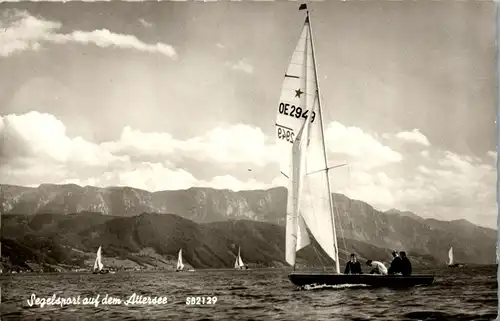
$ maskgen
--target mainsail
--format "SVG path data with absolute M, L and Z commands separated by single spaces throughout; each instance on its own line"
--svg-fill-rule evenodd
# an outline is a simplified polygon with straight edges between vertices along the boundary
M 240 252 L 240 248 L 239 246 L 238 255 L 235 261 L 234 268 L 236 269 L 240 269 L 244 267 L 244 264 L 241 258 Z
M 453 263 L 453 249 L 451 246 L 448 253 L 449 258 L 449 262 L 448 265 L 452 265 Z
M 101 271 L 103 269 L 103 265 L 101 261 L 101 245 L 98 249 L 95 262 L 94 265 L 94 271 Z
M 277 134 L 277 146 L 280 157 L 280 167 L 282 174 L 288 178 L 287 220 L 286 227 L 286 261 L 291 265 L 295 265 L 296 252 L 310 243 L 306 226 L 323 249 L 336 263 L 336 269 L 339 273 L 338 254 L 336 236 L 329 183 L 321 110 L 310 21 L 308 15 L 286 73 L 282 88 L 277 114 L 276 128 Z
M 184 268 L 184 266 L 182 258 L 182 249 L 180 249 L 178 255 L 178 260 L 176 269 L 179 270 L 183 270 Z

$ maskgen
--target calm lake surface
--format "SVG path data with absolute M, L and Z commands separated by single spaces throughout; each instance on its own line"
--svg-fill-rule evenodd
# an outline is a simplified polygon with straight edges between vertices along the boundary
M 15 274 L 1 277 L 1 320 L 240 320 L 476 320 L 495 320 L 498 308 L 496 266 L 478 268 L 444 269 L 433 271 L 436 275 L 436 283 L 431 286 L 407 289 L 329 288 L 310 290 L 299 290 L 287 279 L 287 271 L 275 269 L 238 271 L 234 270 L 201 270 L 194 272 L 126 272 L 104 275 L 94 275 L 89 273 L 33 274 Z M 33 293 L 39 298 L 57 297 L 66 298 L 80 296 L 80 305 L 29 306 L 27 301 Z M 133 293 L 153 297 L 158 296 L 167 297 L 167 304 L 124 304 Z M 100 302 L 106 295 L 121 299 L 122 304 L 83 305 L 82 299 L 95 298 L 98 294 Z M 186 305 L 186 297 L 218 297 L 214 305 L 205 298 L 205 305 Z

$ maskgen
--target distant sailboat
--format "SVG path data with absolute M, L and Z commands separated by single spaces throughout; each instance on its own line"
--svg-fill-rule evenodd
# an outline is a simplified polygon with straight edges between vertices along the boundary
M 454 262 L 453 249 L 451 246 L 448 253 L 449 258 L 448 267 L 463 267 L 463 264 L 455 263 Z
M 235 261 L 234 268 L 237 269 L 247 269 L 247 268 L 241 258 L 240 246 L 238 250 L 238 255 Z
M 93 272 L 93 274 L 102 274 L 115 273 L 113 272 L 108 270 L 103 269 L 102 258 L 102 253 L 101 255 L 102 249 L 100 245 L 96 254 L 96 259 L 94 263 Z
M 193 269 L 185 270 L 184 267 L 182 253 L 182 249 L 180 249 L 178 253 L 178 259 L 176 269 L 177 272 L 184 271 L 192 272 L 194 271 Z
M 434 281 L 433 275 L 415 275 L 407 276 L 391 275 L 387 276 L 377 275 L 345 275 L 340 272 L 339 257 L 334 216 L 332 194 L 330 189 L 329 172 L 333 167 L 329 167 L 324 136 L 323 119 L 319 85 L 316 68 L 316 62 L 312 30 L 309 12 L 307 14 L 299 39 L 284 77 L 276 121 L 277 143 L 281 172 L 288 180 L 288 193 L 286 217 L 286 261 L 295 268 L 296 252 L 310 244 L 308 229 L 322 248 L 335 262 L 335 272 L 305 272 L 293 271 L 289 276 L 291 282 L 299 286 L 317 284 L 335 285 L 344 284 L 363 284 L 373 286 L 408 286 L 430 284 Z M 307 4 L 302 4 L 298 10 L 307 10 Z

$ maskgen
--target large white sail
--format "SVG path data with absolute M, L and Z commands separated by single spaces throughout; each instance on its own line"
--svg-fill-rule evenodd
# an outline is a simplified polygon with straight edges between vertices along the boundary
M 337 260 L 336 242 L 329 192 L 325 152 L 321 113 L 319 102 L 313 54 L 312 42 L 309 24 L 309 18 L 307 18 L 300 37 L 285 76 L 278 108 L 276 125 L 277 137 L 277 146 L 280 157 L 280 168 L 282 173 L 289 178 L 287 208 L 286 259 L 289 264 L 295 265 L 295 252 L 310 243 L 305 227 L 304 222 L 323 249 L 332 259 Z M 304 127 L 307 118 L 311 123 Z M 296 140 L 300 132 L 301 138 Z
M 180 249 L 178 255 L 178 260 L 176 269 L 179 270 L 185 269 L 184 268 L 184 266 L 182 258 L 182 249 Z
M 103 269 L 103 265 L 101 261 L 101 247 L 99 247 L 97 252 L 96 259 L 94 263 L 94 270 L 101 271 Z
M 447 264 L 452 265 L 453 263 L 453 249 L 451 246 L 448 253 L 449 259 L 449 263 Z

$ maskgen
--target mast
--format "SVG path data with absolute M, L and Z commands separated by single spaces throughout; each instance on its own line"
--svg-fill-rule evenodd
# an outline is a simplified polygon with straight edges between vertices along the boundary
M 338 248 L 336 232 L 335 223 L 335 217 L 333 207 L 333 203 L 331 190 L 330 183 L 328 163 L 325 140 L 324 137 L 324 130 L 323 115 L 321 105 L 320 90 L 317 70 L 316 67 L 316 61 L 312 29 L 310 16 L 309 11 L 306 4 L 301 5 L 301 7 L 306 9 L 309 32 L 311 39 L 311 48 L 314 68 L 315 72 L 316 88 L 318 99 L 318 105 L 322 135 L 322 141 L 324 149 L 324 157 L 326 168 L 326 174 L 330 207 L 330 211 L 332 219 L 332 224 L 334 241 L 335 255 L 335 262 L 336 272 L 340 274 L 339 259 Z

